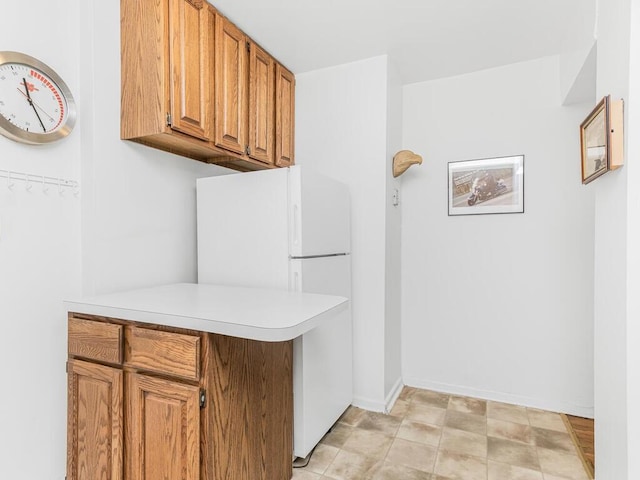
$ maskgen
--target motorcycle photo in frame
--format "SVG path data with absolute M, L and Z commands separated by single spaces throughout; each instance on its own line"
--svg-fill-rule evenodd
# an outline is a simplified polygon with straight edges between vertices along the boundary
M 507 188 L 503 179 L 501 178 L 497 178 L 490 170 L 482 170 L 477 172 L 472 178 L 471 192 L 467 200 L 468 205 L 472 206 L 479 202 L 494 198 L 506 192 Z
M 507 213 L 524 213 L 524 154 L 505 157 L 498 157 L 448 162 L 448 212 L 449 216 Z

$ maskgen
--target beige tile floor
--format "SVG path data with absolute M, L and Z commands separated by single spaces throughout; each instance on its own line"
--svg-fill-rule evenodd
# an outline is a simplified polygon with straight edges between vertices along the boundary
M 294 469 L 293 480 L 549 480 L 589 480 L 560 414 L 502 403 L 444 394 L 405 387 L 389 415 L 370 412 L 351 406 L 319 444 L 306 467 Z

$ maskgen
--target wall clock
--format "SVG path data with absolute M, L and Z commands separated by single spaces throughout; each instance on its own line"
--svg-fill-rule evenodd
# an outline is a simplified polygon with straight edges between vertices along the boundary
M 47 144 L 61 139 L 69 135 L 75 123 L 76 109 L 74 100 L 68 87 L 55 71 L 42 62 L 28 55 L 16 52 L 0 51 L 0 133 L 10 139 L 28 144 Z

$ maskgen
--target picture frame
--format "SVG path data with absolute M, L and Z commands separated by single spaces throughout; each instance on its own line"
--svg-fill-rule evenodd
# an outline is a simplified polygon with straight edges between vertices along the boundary
M 603 97 L 580 125 L 581 162 L 582 184 L 588 184 L 608 171 L 618 169 L 623 163 L 623 100 L 614 100 L 608 95 Z
M 465 215 L 517 213 L 524 213 L 524 155 L 509 156 L 450 162 L 448 164 L 448 216 Z

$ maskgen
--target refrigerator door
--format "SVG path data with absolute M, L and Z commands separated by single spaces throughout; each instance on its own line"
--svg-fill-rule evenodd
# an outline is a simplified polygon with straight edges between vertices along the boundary
M 288 260 L 288 169 L 271 170 L 197 179 L 197 223 L 198 283 L 261 287 L 288 288 L 289 283 Z
M 290 223 L 289 254 L 293 257 L 303 257 L 350 252 L 350 207 L 349 192 L 346 185 L 308 169 L 304 169 L 300 166 L 289 167 L 290 175 Z
M 353 396 L 352 363 L 352 334 L 351 311 L 349 309 L 337 315 L 332 320 L 294 340 L 294 359 L 293 363 L 294 383 L 294 456 L 305 458 L 351 403 Z M 351 298 L 350 254 L 341 256 L 291 260 L 291 290 L 315 293 L 332 294 Z

